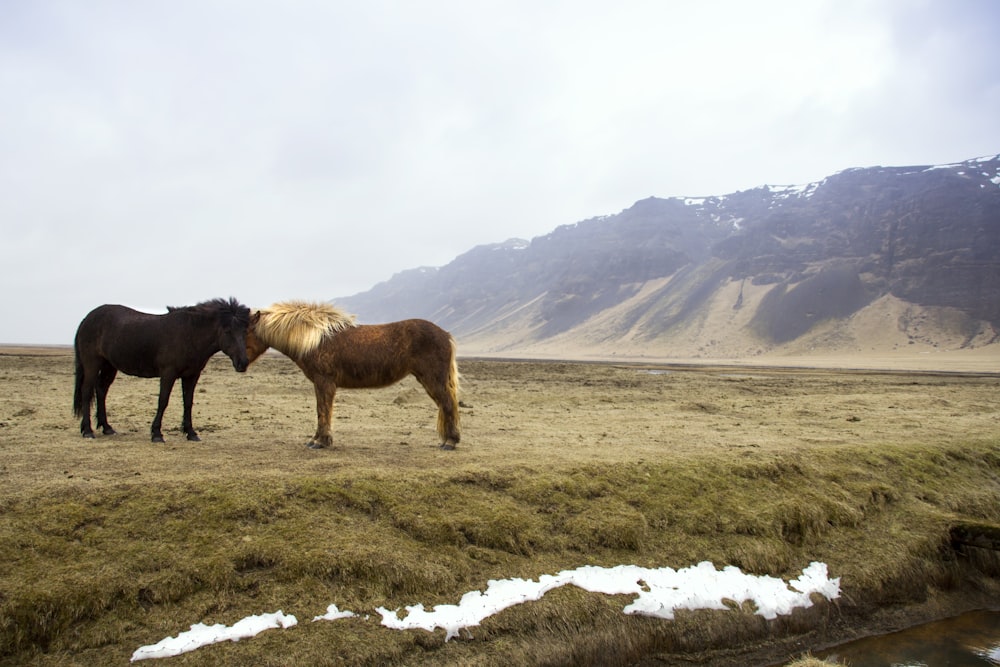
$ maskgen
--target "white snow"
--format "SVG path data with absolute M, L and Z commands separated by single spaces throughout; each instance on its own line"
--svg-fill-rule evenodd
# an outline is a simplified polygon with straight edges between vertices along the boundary
M 331 621 L 346 618 L 355 617 L 354 613 L 350 611 L 340 611 L 336 604 L 329 604 L 326 614 L 314 617 L 313 621 L 327 620 Z
M 780 201 L 792 197 L 810 198 L 824 181 L 810 183 L 797 185 L 769 185 L 763 186 Z
M 968 165 L 975 165 L 996 160 L 999 156 L 989 156 L 977 158 L 966 162 L 936 165 L 928 167 L 923 171 L 943 170 L 955 170 L 958 175 L 966 176 L 967 172 L 963 169 Z M 980 174 L 996 185 L 1000 185 L 1000 168 L 992 178 L 990 173 L 985 171 L 980 171 Z
M 171 657 L 211 644 L 228 640 L 233 641 L 251 637 L 267 629 L 293 627 L 298 623 L 294 615 L 285 615 L 280 609 L 279 612 L 246 617 L 230 627 L 220 624 L 209 626 L 200 623 L 192 625 L 189 631 L 180 633 L 175 637 L 169 637 L 154 645 L 141 647 L 134 652 L 131 658 L 132 662 L 145 659 Z
M 474 591 L 465 594 L 457 605 L 439 605 L 429 612 L 420 604 L 406 607 L 406 615 L 401 619 L 397 612 L 378 608 L 384 626 L 396 629 L 418 628 L 430 631 L 440 627 L 446 631 L 446 640 L 456 636 L 462 628 L 477 626 L 484 619 L 501 610 L 520 603 L 539 599 L 549 590 L 571 584 L 588 591 L 606 594 L 632 594 L 637 596 L 634 602 L 624 608 L 623 612 L 673 619 L 676 609 L 727 609 L 722 599 L 730 599 L 740 603 L 752 599 L 759 614 L 768 620 L 791 613 L 794 607 L 811 607 L 810 593 L 817 592 L 830 599 L 839 597 L 839 578 L 830 580 L 824 563 L 811 563 L 800 577 L 788 583 L 774 577 L 749 575 L 732 565 L 717 571 L 712 563 L 706 561 L 692 567 L 675 570 L 671 568 L 652 569 L 625 565 L 609 568 L 586 566 L 554 575 L 543 575 L 538 581 L 515 579 L 488 582 L 486 592 Z
M 829 579 L 826 563 L 814 562 L 804 569 L 801 576 L 786 583 L 778 578 L 745 574 L 738 568 L 729 565 L 718 571 L 710 561 L 687 568 L 646 568 L 630 565 L 609 568 L 586 566 L 552 575 L 543 575 L 537 580 L 510 579 L 489 581 L 485 592 L 473 591 L 465 594 L 457 605 L 437 605 L 429 612 L 420 604 L 406 607 L 406 615 L 400 618 L 397 610 L 377 609 L 384 626 L 394 629 L 445 629 L 447 640 L 458 636 L 460 629 L 478 626 L 482 620 L 511 606 L 540 599 L 547 591 L 570 584 L 591 592 L 613 595 L 630 594 L 637 596 L 622 612 L 672 619 L 677 609 L 727 609 L 723 600 L 755 603 L 756 613 L 768 619 L 791 613 L 794 608 L 812 606 L 811 593 L 818 593 L 831 600 L 840 596 L 840 578 Z M 231 626 L 195 624 L 189 631 L 136 650 L 131 660 L 176 656 L 203 646 L 228 640 L 237 641 L 271 628 L 288 628 L 297 624 L 296 617 L 279 612 L 248 617 Z M 356 616 L 353 612 L 340 610 L 332 603 L 324 615 L 314 617 L 313 621 L 332 620 Z

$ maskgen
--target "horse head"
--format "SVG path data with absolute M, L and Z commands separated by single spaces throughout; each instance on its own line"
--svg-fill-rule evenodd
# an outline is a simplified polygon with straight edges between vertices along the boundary
M 267 350 L 270 346 L 264 342 L 257 334 L 256 326 L 260 319 L 262 313 L 258 310 L 253 313 L 250 318 L 250 324 L 246 331 L 245 344 L 247 354 L 250 363 L 252 363 Z
M 220 309 L 219 330 L 219 347 L 232 361 L 235 370 L 242 373 L 246 371 L 250 362 L 247 355 L 247 334 L 250 324 L 250 312 L 249 308 L 239 303 L 231 297 L 225 308 Z

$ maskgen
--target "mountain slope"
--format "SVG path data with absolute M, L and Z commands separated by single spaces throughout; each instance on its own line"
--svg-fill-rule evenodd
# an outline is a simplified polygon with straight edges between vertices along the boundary
M 907 345 L 973 347 L 996 343 L 1000 329 L 1000 155 L 941 166 L 851 169 L 804 186 L 766 186 L 722 196 L 641 200 L 620 213 L 559 227 L 546 236 L 473 248 L 442 268 L 408 270 L 364 293 L 336 300 L 368 323 L 414 317 L 430 318 L 454 333 L 465 352 L 694 357 L 736 357 L 813 348 L 852 350 L 875 346 L 892 349 Z

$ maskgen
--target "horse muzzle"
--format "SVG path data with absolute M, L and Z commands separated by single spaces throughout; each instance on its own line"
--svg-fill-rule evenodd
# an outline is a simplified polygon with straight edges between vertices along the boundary
M 246 371 L 249 365 L 249 362 L 247 358 L 243 358 L 241 359 L 233 359 L 233 365 L 236 372 L 242 373 Z

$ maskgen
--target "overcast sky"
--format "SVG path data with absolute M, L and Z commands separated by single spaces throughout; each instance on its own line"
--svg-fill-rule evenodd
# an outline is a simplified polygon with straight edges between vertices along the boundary
M 802 184 L 851 167 L 949 163 L 1000 152 L 1000 2 L 993 0 L 592 1 L 588 0 L 263 1 L 257 0 L 8 0 L 0 3 L 0 343 L 71 343 L 78 322 L 97 304 L 120 303 L 150 311 L 231 295 L 254 307 L 289 298 L 327 299 L 361 292 L 407 268 L 444 265 L 475 245 L 540 236 L 563 224 L 620 211 L 641 198 L 723 194 L 767 184 Z

